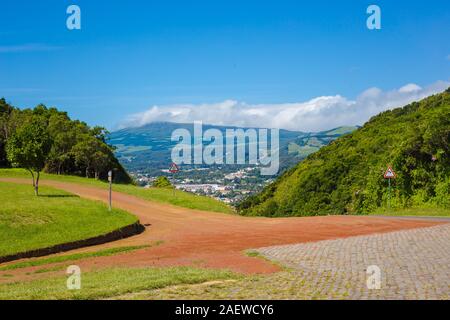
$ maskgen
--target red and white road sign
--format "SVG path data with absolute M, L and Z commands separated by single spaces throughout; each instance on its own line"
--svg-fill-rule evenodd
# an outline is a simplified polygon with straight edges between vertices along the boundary
M 394 179 L 396 178 L 396 174 L 390 165 L 389 167 L 388 165 L 388 168 L 385 173 L 384 176 L 385 179 Z
M 169 169 L 169 170 L 171 173 L 175 173 L 179 172 L 179 168 L 176 163 L 172 163 Z

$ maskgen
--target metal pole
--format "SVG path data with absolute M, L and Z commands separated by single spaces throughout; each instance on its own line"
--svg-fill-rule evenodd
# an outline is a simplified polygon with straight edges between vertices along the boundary
M 112 211 L 112 171 L 109 171 L 108 173 L 109 189 L 109 211 Z
M 112 209 L 112 184 L 110 181 L 109 186 L 109 211 L 113 210 Z
M 388 195 L 388 210 L 390 210 L 391 194 L 391 178 L 387 179 L 389 180 Z
M 176 186 L 175 188 L 175 184 L 174 182 L 173 189 L 173 197 L 175 197 L 175 192 Z M 173 174 L 174 180 L 175 183 L 175 173 Z

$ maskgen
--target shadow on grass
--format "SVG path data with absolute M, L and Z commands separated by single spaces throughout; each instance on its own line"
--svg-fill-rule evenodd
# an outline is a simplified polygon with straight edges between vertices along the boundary
M 77 195 L 39 195 L 39 197 L 48 198 L 79 198 L 79 196 Z

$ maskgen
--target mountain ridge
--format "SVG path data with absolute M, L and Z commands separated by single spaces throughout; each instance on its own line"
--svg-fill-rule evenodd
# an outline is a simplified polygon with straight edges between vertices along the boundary
M 130 171 L 146 171 L 151 165 L 157 170 L 165 169 L 170 163 L 170 151 L 177 143 L 170 140 L 172 131 L 182 128 L 187 129 L 193 134 L 193 123 L 179 123 L 159 121 L 150 123 L 143 126 L 124 128 L 111 132 L 108 138 L 109 143 L 116 147 L 116 154 L 126 168 Z M 357 126 L 346 126 L 318 132 L 311 132 L 295 131 L 280 129 L 280 161 L 284 170 L 302 159 L 309 154 L 316 151 L 336 138 L 355 130 Z M 256 128 L 233 126 L 220 126 L 207 124 L 203 124 L 203 131 L 213 128 L 218 129 L 223 132 L 227 129 L 265 129 L 263 128 Z

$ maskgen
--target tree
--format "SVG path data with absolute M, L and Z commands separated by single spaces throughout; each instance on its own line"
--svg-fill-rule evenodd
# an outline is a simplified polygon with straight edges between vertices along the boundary
M 98 152 L 97 150 L 93 156 L 92 163 L 92 165 L 94 172 L 95 179 L 99 179 L 100 174 L 101 172 L 106 170 L 110 164 L 110 160 L 108 155 L 104 152 L 100 150 Z
M 84 122 L 77 120 L 71 120 L 67 113 L 53 107 L 49 108 L 41 104 L 32 109 L 18 109 L 8 104 L 5 99 L 0 98 L 0 167 L 8 167 L 12 165 L 8 160 L 6 152 L 6 144 L 19 128 L 35 119 L 40 119 L 49 135 L 52 147 L 46 159 L 45 166 L 42 171 L 49 173 L 84 175 L 94 174 L 96 178 L 106 179 L 106 169 L 115 169 L 115 182 L 130 183 L 132 179 L 114 155 L 114 147 L 107 144 L 108 132 L 104 127 L 90 127 Z
M 72 153 L 74 156 L 76 164 L 80 166 L 84 166 L 85 170 L 85 174 L 88 179 L 90 171 L 94 171 L 94 175 L 97 180 L 101 172 L 107 169 L 111 162 L 110 160 L 112 156 L 109 149 L 107 145 L 96 137 L 89 134 L 84 134 L 80 141 L 72 149 Z
M 84 135 L 83 139 L 76 144 L 72 149 L 72 152 L 74 156 L 76 164 L 85 168 L 85 174 L 86 178 L 89 178 L 89 173 L 92 168 L 93 158 L 96 149 L 95 145 L 97 141 L 94 137 L 88 135 Z
M 168 178 L 164 176 L 160 176 L 152 183 L 153 187 L 160 188 L 171 188 L 173 187 L 171 183 Z
M 48 131 L 53 141 L 52 148 L 46 167 L 46 171 L 55 172 L 58 174 L 62 174 L 65 170 L 65 168 L 73 167 L 74 161 L 71 151 L 77 140 L 77 135 L 78 127 L 74 126 L 66 114 L 62 113 L 58 113 L 50 116 L 49 118 Z
M 15 133 L 8 139 L 6 148 L 7 152 L 7 156 L 12 165 L 16 167 L 21 167 L 26 169 L 31 173 L 36 197 L 39 193 L 39 183 L 40 173 L 44 167 L 52 146 L 52 142 L 49 134 L 47 130 L 47 125 L 45 120 L 40 117 L 33 117 L 29 122 L 19 127 Z
M 7 166 L 6 148 L 6 142 L 8 138 L 9 134 L 9 119 L 13 109 L 6 101 L 3 97 L 0 101 L 0 166 Z

